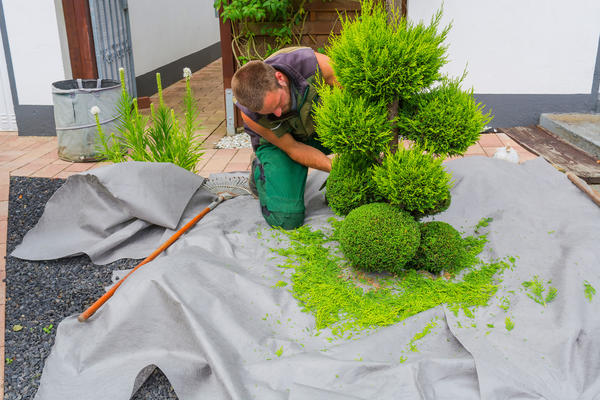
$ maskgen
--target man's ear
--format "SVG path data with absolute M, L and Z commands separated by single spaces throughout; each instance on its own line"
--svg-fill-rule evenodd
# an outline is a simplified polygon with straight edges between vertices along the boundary
M 284 87 L 287 86 L 287 83 L 284 76 L 282 72 L 278 71 L 276 71 L 275 74 L 275 76 L 277 80 L 279 85 Z

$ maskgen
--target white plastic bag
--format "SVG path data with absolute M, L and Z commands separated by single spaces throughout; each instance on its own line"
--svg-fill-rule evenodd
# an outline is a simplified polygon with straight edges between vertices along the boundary
M 505 146 L 507 147 L 501 147 L 496 149 L 496 151 L 493 156 L 493 158 L 495 158 L 508 161 L 514 163 L 518 163 L 519 161 L 519 156 L 516 150 L 509 146 Z

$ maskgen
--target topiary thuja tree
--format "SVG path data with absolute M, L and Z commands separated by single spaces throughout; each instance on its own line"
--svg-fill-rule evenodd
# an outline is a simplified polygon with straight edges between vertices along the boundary
M 445 40 L 451 26 L 441 27 L 442 11 L 437 12 L 428 24 L 422 23 L 414 24 L 400 17 L 395 10 L 386 10 L 382 2 L 362 0 L 360 17 L 343 17 L 341 35 L 330 40 L 331 45 L 326 49 L 340 86 L 333 88 L 323 85 L 318 89 L 321 101 L 314 111 L 316 131 L 323 143 L 337 153 L 327 185 L 326 197 L 333 210 L 340 215 L 351 214 L 352 210 L 373 202 L 387 202 L 399 213 L 409 214 L 416 218 L 441 212 L 450 206 L 451 177 L 441 163 L 447 155 L 461 155 L 478 140 L 479 134 L 491 118 L 482 112 L 482 105 L 474 100 L 472 90 L 465 91 L 460 88 L 461 79 L 451 79 L 442 75 L 440 71 L 447 61 Z M 365 247 L 367 243 L 358 244 L 355 237 L 351 243 L 349 236 L 339 242 L 346 253 L 354 246 Z M 398 135 L 413 142 L 411 146 L 398 149 Z M 351 256 L 356 265 L 367 265 L 367 261 Z M 353 217 L 343 224 L 357 224 L 357 217 Z M 383 212 L 380 207 L 369 213 Z

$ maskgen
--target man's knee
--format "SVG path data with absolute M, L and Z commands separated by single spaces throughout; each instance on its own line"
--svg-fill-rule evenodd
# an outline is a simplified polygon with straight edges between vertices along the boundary
M 303 225 L 304 221 L 305 213 L 296 213 L 274 212 L 269 211 L 266 207 L 262 207 L 262 213 L 267 223 L 272 227 L 280 227 L 286 230 L 295 229 Z

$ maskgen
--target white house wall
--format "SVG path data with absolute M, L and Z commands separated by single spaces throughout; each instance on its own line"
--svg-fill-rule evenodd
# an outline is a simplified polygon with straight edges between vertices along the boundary
M 2 0 L 3 7 L 18 100 L 20 105 L 52 105 L 51 86 L 52 82 L 65 79 L 65 67 L 63 63 L 55 5 L 54 0 Z
M 448 38 L 450 63 L 443 70 L 454 76 L 461 76 L 466 65 L 469 73 L 465 82 L 466 86 L 474 86 L 476 93 L 515 94 L 561 94 L 590 93 L 600 32 L 600 0 L 575 0 L 567 2 L 559 0 L 444 0 L 443 4 L 444 10 L 443 25 L 454 22 Z M 408 0 L 408 18 L 414 21 L 422 20 L 429 21 L 433 13 L 442 6 L 442 0 Z
M 447 38 L 449 62 L 442 71 L 452 76 L 461 76 L 466 66 L 468 73 L 463 86 L 474 89 L 478 101 L 482 102 L 495 116 L 490 126 L 499 127 L 524 126 L 538 124 L 540 113 L 557 112 L 592 112 L 595 107 L 593 82 L 595 69 L 600 69 L 600 60 L 596 60 L 600 33 L 600 1 L 595 0 L 466 0 L 408 0 L 408 18 L 413 21 L 423 20 L 428 22 L 433 14 L 444 4 L 443 27 L 452 21 L 453 26 Z
M 220 40 L 219 33 L 219 21 L 215 14 L 212 0 L 179 0 L 175 2 L 167 0 L 129 0 L 129 14 L 136 76 L 152 73 L 185 57 L 190 57 L 218 44 Z M 182 74 L 178 65 L 178 75 Z
M 8 70 L 3 49 L 3 43 L 1 35 L 0 38 L 0 131 L 16 131 L 17 129 L 16 119 L 13 106 L 13 101 L 9 78 L 8 77 Z
M 170 0 L 129 0 L 129 9 L 134 61 L 137 76 L 154 70 L 173 61 L 197 52 L 220 41 L 219 34 L 219 22 L 215 15 L 212 0 L 178 0 L 174 2 Z

